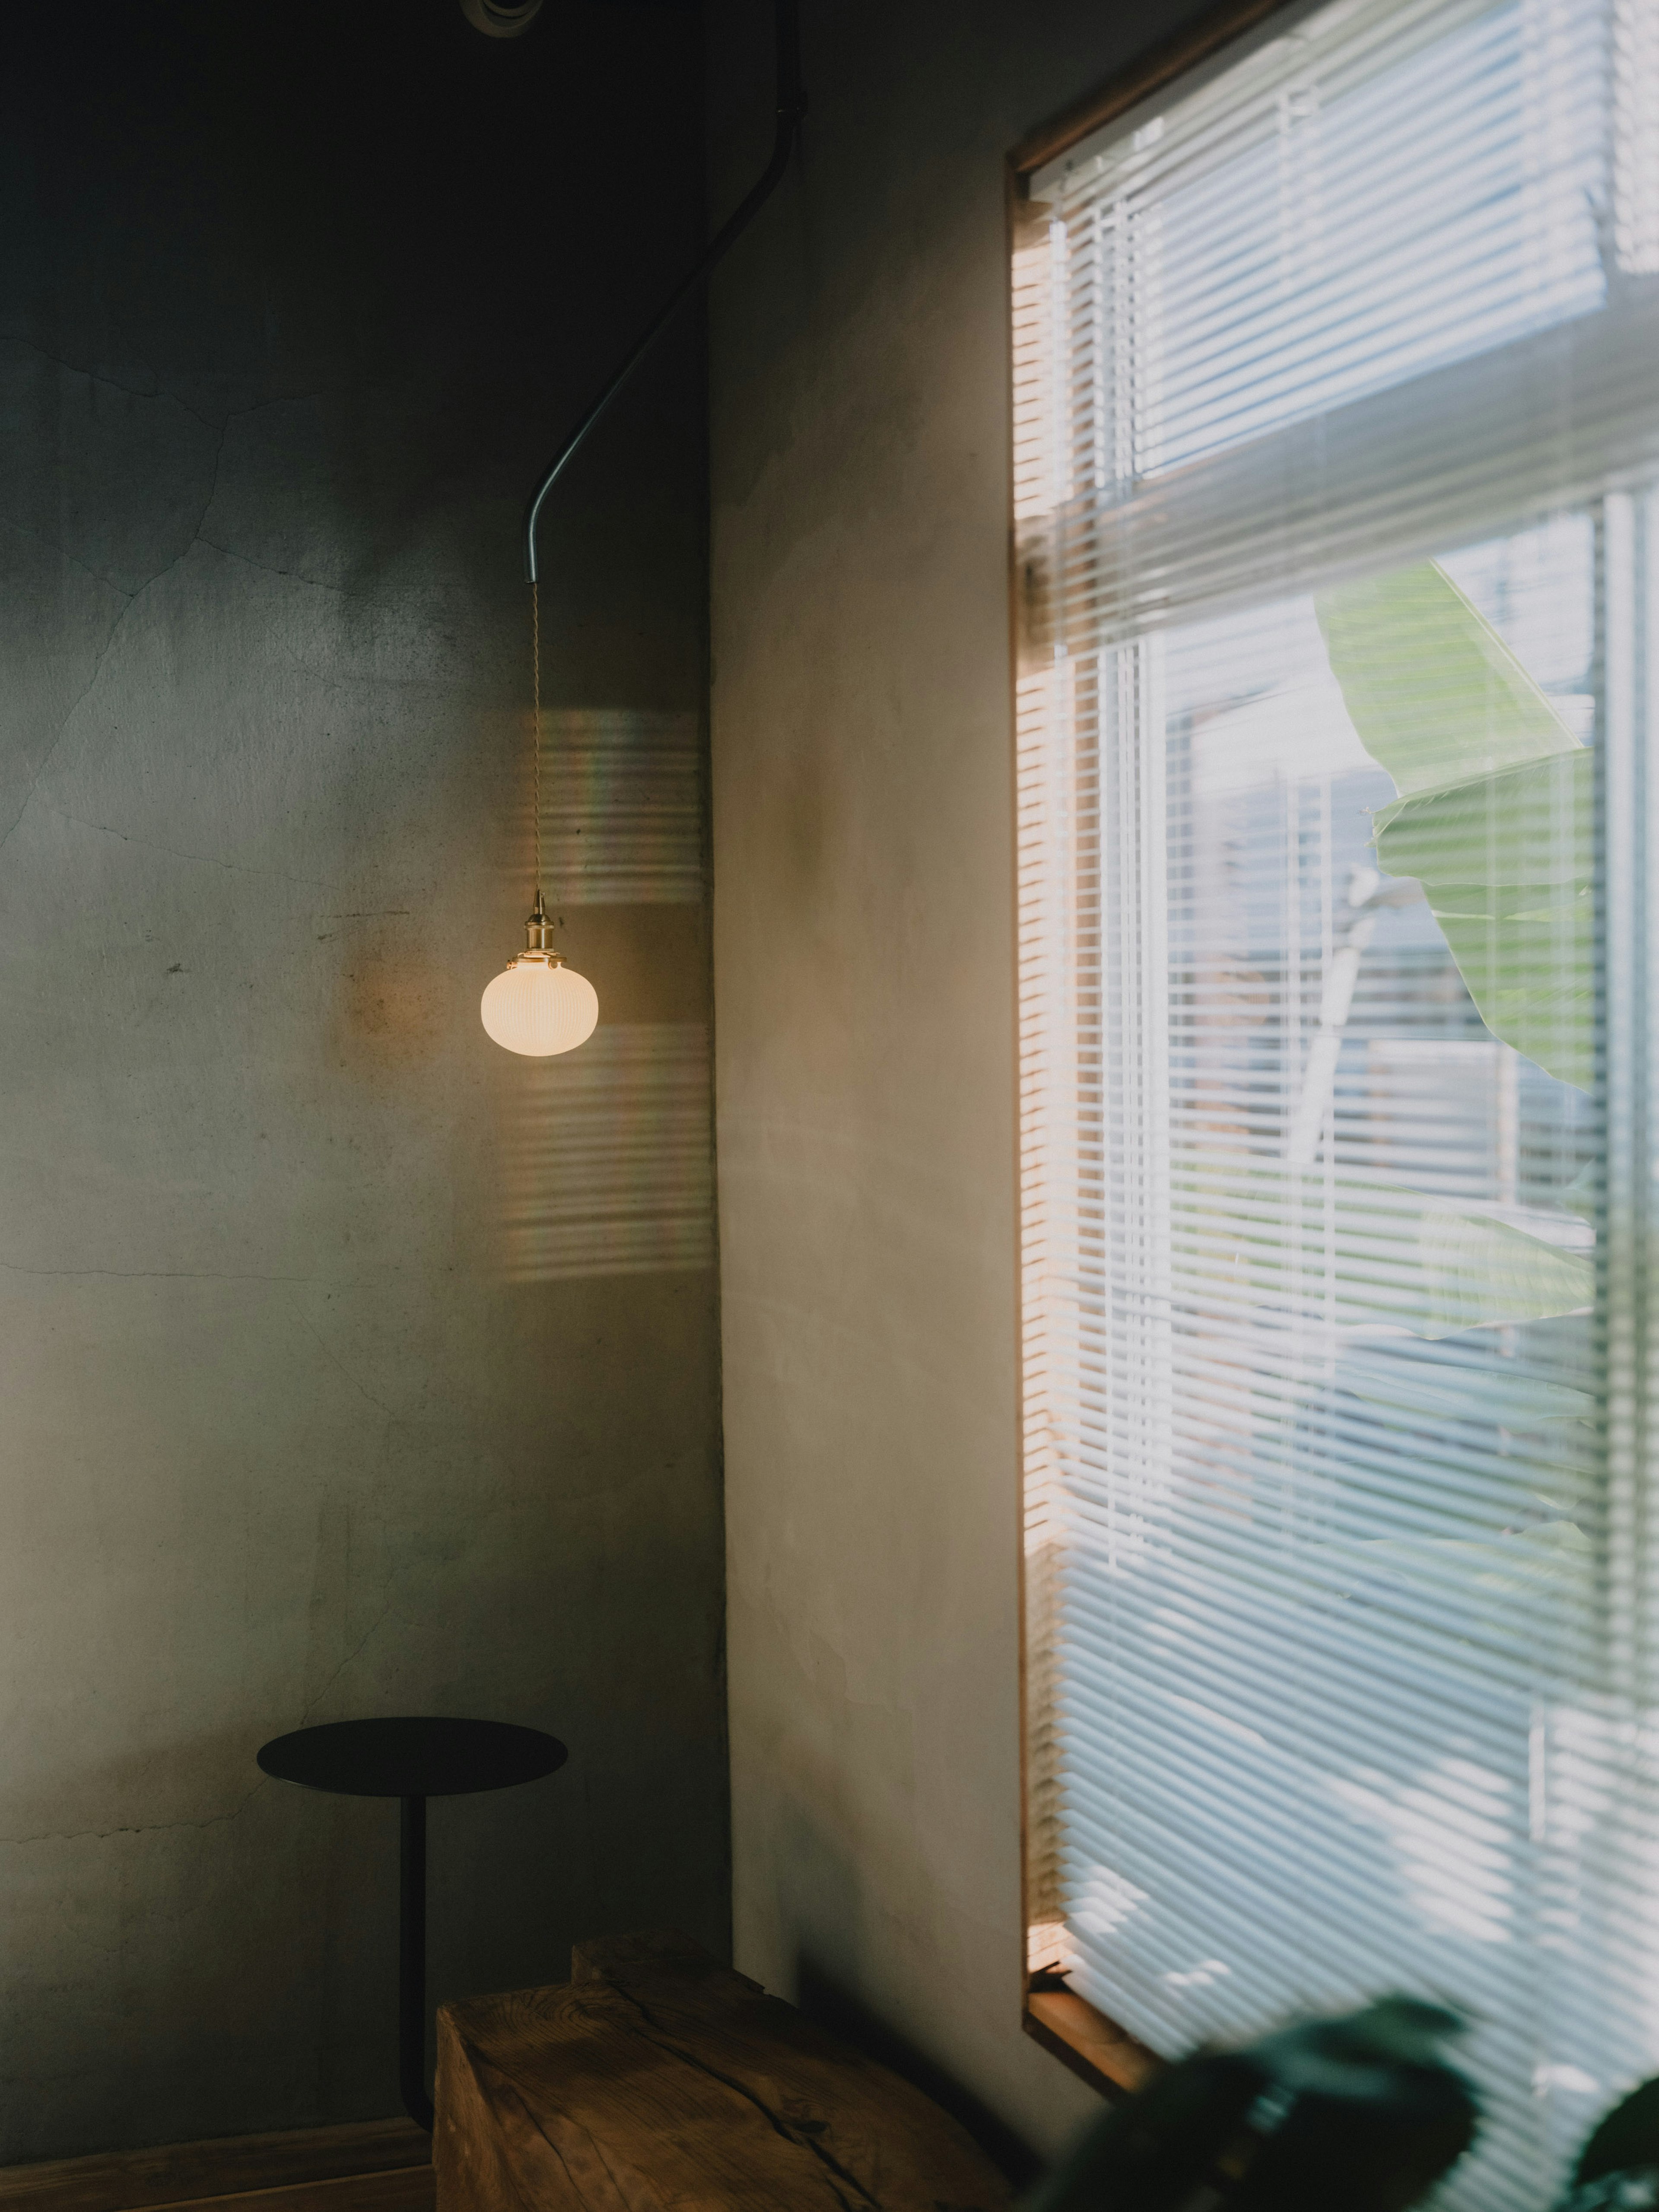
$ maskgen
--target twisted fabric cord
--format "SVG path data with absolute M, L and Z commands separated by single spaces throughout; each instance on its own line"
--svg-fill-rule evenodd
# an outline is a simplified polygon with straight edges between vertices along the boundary
M 533 817 L 535 886 L 538 902 L 542 888 L 542 724 L 540 691 L 538 585 L 532 583 L 533 702 L 534 706 L 532 737 L 533 752 Z

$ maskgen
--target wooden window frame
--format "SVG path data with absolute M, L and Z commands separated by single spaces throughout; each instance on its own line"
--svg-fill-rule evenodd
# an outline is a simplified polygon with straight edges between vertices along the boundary
M 1078 101 L 1029 133 L 1006 156 L 1009 267 L 1025 211 L 1030 176 L 1098 130 L 1169 87 L 1280 13 L 1302 5 L 1304 0 L 1218 0 L 1170 36 L 1149 46 Z M 1166 2062 L 1052 1973 L 1024 1972 L 1020 2019 L 1024 2032 L 1102 2094 L 1116 2101 L 1137 2092 Z M 1018 1498 L 1021 1571 L 1019 1589 L 1022 1940 L 1030 1924 L 1031 1894 L 1026 1593 L 1024 1567 L 1024 1468 Z M 1018 657 L 1018 597 L 1010 559 L 1011 731 Z M 1015 1188 L 1020 1188 L 1018 1011 L 1016 1014 Z M 1016 1358 L 1024 1436 L 1023 1318 L 1017 1316 Z M 1012 514 L 1013 457 L 1012 435 L 1008 458 L 1010 510 Z M 1017 1280 L 1024 1280 L 1021 1255 L 1016 1250 Z

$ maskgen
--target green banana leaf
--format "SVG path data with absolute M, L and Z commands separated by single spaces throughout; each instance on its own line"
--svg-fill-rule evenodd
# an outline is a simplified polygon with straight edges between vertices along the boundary
M 1405 1419 L 1425 1417 L 1434 1423 L 1490 1417 L 1481 1395 L 1481 1378 L 1455 1364 L 1433 1365 L 1388 1352 L 1359 1351 L 1345 1353 L 1340 1371 L 1340 1389 Z M 1582 1428 L 1595 1423 L 1598 1402 L 1591 1392 L 1539 1378 L 1505 1373 L 1502 1378 L 1504 1422 L 1510 1429 Z
M 1318 1172 L 1260 1164 L 1238 1175 L 1215 1173 L 1178 1183 L 1173 1192 L 1172 1238 L 1188 1270 L 1270 1308 L 1292 1307 L 1313 1294 L 1328 1273 L 1335 1275 L 1335 1316 L 1340 1327 L 1392 1326 L 1431 1340 L 1476 1328 L 1547 1319 L 1589 1310 L 1595 1301 L 1595 1264 L 1589 1250 L 1557 1244 L 1503 1221 L 1394 1184 L 1339 1175 L 1328 1188 Z
M 1553 1519 L 1572 1520 L 1595 1490 L 1602 1463 L 1597 1432 L 1598 1402 L 1592 1393 L 1511 1370 L 1512 1363 L 1500 1358 L 1486 1367 L 1432 1364 L 1391 1351 L 1344 1350 L 1334 1382 L 1342 1395 L 1364 1401 L 1373 1428 L 1393 1432 L 1401 1453 L 1412 1454 L 1423 1437 L 1454 1432 L 1454 1424 L 1499 1425 L 1513 1437 L 1522 1437 L 1531 1499 Z
M 1367 1581 L 1379 1574 L 1431 1601 L 1437 1616 L 1449 1597 L 1472 1607 L 1477 1622 L 1491 1631 L 1511 1636 L 1554 1614 L 1564 1599 L 1569 1601 L 1568 1618 L 1582 1614 L 1594 1587 L 1595 1557 L 1592 1540 L 1571 1520 L 1558 1520 L 1481 1539 L 1417 1537 L 1373 1540 L 1330 1548 Z
M 1431 562 L 1319 593 L 1315 605 L 1331 665 L 1361 744 L 1394 780 L 1399 797 L 1374 819 L 1378 865 L 1388 873 L 1419 880 L 1477 1008 L 1491 1031 L 1559 1079 L 1588 1090 L 1593 1079 L 1593 760 L 1507 647 L 1438 564 Z
M 1458 1213 L 1425 1204 L 1419 1223 L 1418 1250 L 1423 1277 L 1420 1307 L 1407 1325 L 1425 1337 L 1434 1338 L 1498 1322 L 1545 1319 L 1592 1308 L 1595 1296 L 1595 1265 L 1590 1253 L 1557 1247 L 1498 1220 Z

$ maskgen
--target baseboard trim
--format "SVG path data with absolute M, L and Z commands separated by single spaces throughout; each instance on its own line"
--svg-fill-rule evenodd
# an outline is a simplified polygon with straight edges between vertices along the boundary
M 0 2168 L 0 2212 L 162 2212 L 165 2208 L 225 2198 L 264 2196 L 309 2185 L 392 2176 L 430 2164 L 430 2139 L 407 2119 L 397 2118 L 173 2145 Z M 368 2196 L 395 2197 L 396 2188 L 367 2191 Z

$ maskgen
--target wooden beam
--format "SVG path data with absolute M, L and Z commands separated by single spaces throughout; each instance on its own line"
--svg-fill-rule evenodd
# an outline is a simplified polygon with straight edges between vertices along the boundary
M 441 2212 L 655 2212 L 664 2205 L 696 2205 L 704 2212 L 1006 2212 L 1009 2185 L 962 2130 L 917 2090 L 682 1939 L 633 1937 L 578 1948 L 569 1984 L 447 2005 L 439 2010 L 438 2118 L 434 2152 Z

